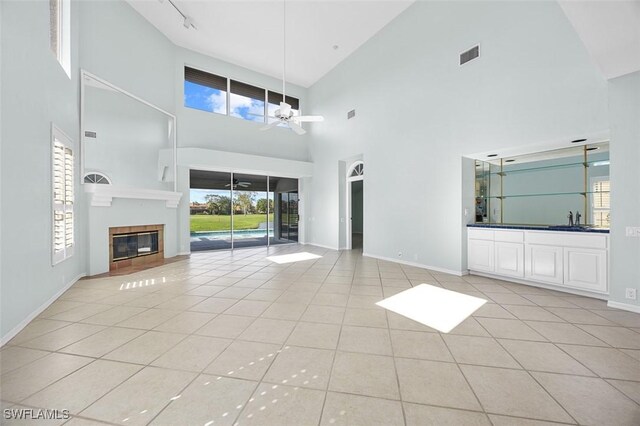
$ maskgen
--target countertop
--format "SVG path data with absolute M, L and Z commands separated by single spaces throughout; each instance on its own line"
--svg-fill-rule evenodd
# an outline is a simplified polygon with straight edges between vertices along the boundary
M 609 229 L 597 228 L 593 228 L 582 226 L 574 226 L 572 227 L 564 225 L 551 225 L 547 226 L 525 225 L 496 224 L 482 223 L 474 223 L 472 224 L 467 224 L 467 227 L 482 228 L 508 229 L 523 230 L 555 231 L 556 232 L 576 232 L 599 233 L 609 233 Z

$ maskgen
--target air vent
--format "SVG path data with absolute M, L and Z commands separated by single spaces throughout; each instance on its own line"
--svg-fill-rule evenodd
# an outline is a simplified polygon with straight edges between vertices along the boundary
M 460 65 L 463 65 L 479 57 L 479 45 L 477 45 L 472 48 L 460 54 Z
M 92 138 L 97 138 L 97 133 L 93 131 L 85 131 L 85 137 Z
M 347 119 L 349 119 L 354 118 L 356 113 L 354 108 L 354 110 L 349 111 L 347 114 Z

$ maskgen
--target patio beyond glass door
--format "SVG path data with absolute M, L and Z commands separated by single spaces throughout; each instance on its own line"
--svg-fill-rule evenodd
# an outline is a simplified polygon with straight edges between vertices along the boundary
M 267 176 L 262 176 L 234 173 L 233 178 L 233 248 L 264 246 L 268 245 L 268 237 L 269 229 L 271 229 L 267 205 Z
M 298 179 L 271 177 L 241 173 L 190 170 L 190 205 L 191 251 L 241 248 L 298 242 Z

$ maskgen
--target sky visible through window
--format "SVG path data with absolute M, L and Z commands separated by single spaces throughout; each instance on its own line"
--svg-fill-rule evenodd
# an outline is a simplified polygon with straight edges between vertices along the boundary
M 184 81 L 184 106 L 195 109 L 227 115 L 227 106 L 226 104 L 227 92 L 194 83 L 188 81 Z M 265 103 L 262 101 L 239 95 L 232 93 L 229 98 L 230 104 L 230 108 L 229 115 L 251 121 L 260 122 L 265 122 L 264 113 Z M 269 116 L 273 116 L 280 105 L 268 104 L 268 112 Z M 297 110 L 292 110 L 294 116 L 300 115 Z M 269 117 L 268 122 L 272 122 L 274 119 Z M 282 126 L 287 127 L 284 123 Z

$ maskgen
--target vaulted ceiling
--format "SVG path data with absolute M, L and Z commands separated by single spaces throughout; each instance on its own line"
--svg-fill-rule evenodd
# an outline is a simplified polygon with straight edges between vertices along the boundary
M 197 29 L 185 28 L 183 19 L 168 0 L 127 0 L 129 4 L 175 44 L 208 55 L 278 78 L 282 78 L 283 58 L 283 0 L 226 1 L 220 0 L 199 1 L 193 0 L 171 0 L 181 11 L 192 19 Z M 309 87 L 353 52 L 409 6 L 415 0 L 315 0 L 286 0 L 286 7 L 286 67 L 287 81 L 305 87 Z

